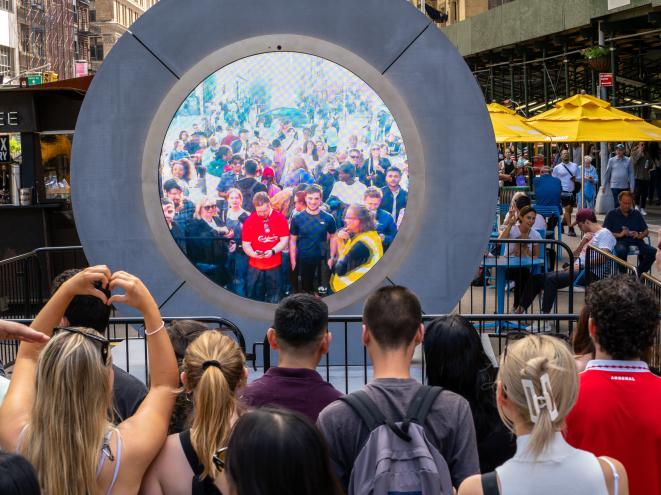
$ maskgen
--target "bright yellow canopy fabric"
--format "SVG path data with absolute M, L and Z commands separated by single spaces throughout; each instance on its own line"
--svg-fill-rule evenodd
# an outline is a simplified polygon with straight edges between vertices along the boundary
M 487 107 L 492 123 L 497 143 L 542 141 L 546 140 L 546 136 L 538 130 L 526 124 L 525 119 L 517 114 L 515 111 L 496 103 L 490 103 Z
M 554 108 L 531 118 L 525 122 L 549 136 L 549 141 L 556 142 L 586 142 L 609 141 L 661 141 L 661 128 L 649 124 L 642 119 L 623 111 L 611 107 L 611 103 L 586 94 L 579 94 L 556 103 Z

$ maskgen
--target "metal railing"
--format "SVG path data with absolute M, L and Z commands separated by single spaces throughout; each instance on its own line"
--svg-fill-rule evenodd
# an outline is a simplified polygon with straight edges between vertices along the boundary
M 360 341 L 362 317 L 358 315 L 339 315 L 329 317 L 329 329 L 333 334 L 333 343 L 329 352 L 320 364 L 319 370 L 328 382 L 334 381 L 337 388 L 341 384 L 345 394 L 352 390 L 351 384 L 362 386 L 370 381 L 371 365 L 367 351 Z M 463 316 L 471 322 L 481 335 L 485 334 L 489 337 L 496 359 L 503 349 L 508 332 L 526 330 L 539 334 L 544 322 L 552 322 L 554 333 L 570 336 L 580 315 L 574 314 L 494 315 L 492 314 L 464 314 Z M 266 337 L 263 342 L 254 343 L 253 350 L 262 345 L 263 371 L 268 370 L 271 366 L 273 356 Z M 420 379 L 424 382 L 425 372 L 424 353 L 420 352 L 420 358 L 412 365 Z M 429 323 L 435 319 L 446 315 L 423 315 L 423 323 Z M 342 363 L 334 366 L 334 362 Z
M 65 247 L 51 247 L 39 248 L 34 251 L 0 261 L 0 318 L 17 318 L 30 319 L 34 317 L 44 305 L 50 294 L 50 285 L 53 278 L 66 269 L 87 267 L 88 263 L 81 246 L 67 246 Z
M 572 250 L 564 242 L 552 239 L 544 239 L 543 235 L 541 240 L 521 239 L 502 239 L 492 238 L 480 264 L 480 270 L 454 310 L 459 313 L 480 314 L 511 314 L 515 303 L 521 303 L 522 296 L 526 300 L 525 294 L 534 294 L 533 298 L 522 305 L 528 314 L 534 314 L 542 311 L 541 301 L 536 303 L 546 285 L 546 279 L 551 273 L 564 271 L 563 262 L 573 282 L 578 273 L 574 273 L 574 256 Z M 566 307 L 559 308 L 557 296 L 554 300 L 553 305 L 547 313 L 574 313 L 574 282 L 565 286 L 567 290 Z M 531 245 L 533 250 L 539 245 L 539 257 L 532 257 L 524 254 L 521 248 L 516 255 L 517 246 Z
M 585 279 L 585 285 L 589 285 L 591 282 L 625 273 L 636 277 L 638 276 L 636 268 L 632 265 L 609 252 L 591 245 L 588 245 L 585 256 L 585 267 L 583 271 L 583 275 Z
M 109 338 L 124 340 L 121 344 L 113 348 L 114 364 L 140 378 L 144 378 L 145 383 L 150 383 L 146 364 L 148 359 L 147 344 L 144 334 L 144 322 L 143 318 L 121 317 L 112 317 L 105 335 Z M 247 352 L 245 338 L 239 327 L 234 323 L 224 318 L 211 316 L 191 317 L 171 317 L 163 316 L 163 320 L 166 324 L 175 321 L 192 320 L 206 324 L 211 329 L 216 329 L 232 336 L 237 342 L 246 356 L 247 361 L 255 362 L 255 354 Z M 0 342 L 0 360 L 6 368 L 10 367 L 14 364 L 18 350 L 19 342 L 14 340 Z M 32 323 L 32 319 L 19 319 L 14 321 L 28 325 Z M 136 372 L 136 367 L 142 368 L 140 373 Z

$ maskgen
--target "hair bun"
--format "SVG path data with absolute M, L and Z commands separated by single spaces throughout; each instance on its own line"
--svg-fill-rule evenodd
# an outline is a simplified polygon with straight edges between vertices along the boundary
M 549 368 L 549 361 L 547 357 L 542 356 L 538 356 L 528 360 L 525 364 L 523 369 L 521 369 L 521 376 L 531 378 L 538 380 L 544 372 L 547 372 Z

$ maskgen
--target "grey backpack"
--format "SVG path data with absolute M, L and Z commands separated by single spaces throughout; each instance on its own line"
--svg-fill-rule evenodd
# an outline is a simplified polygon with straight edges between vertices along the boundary
M 369 436 L 355 460 L 349 482 L 348 495 L 440 495 L 452 494 L 453 490 L 448 464 L 438 450 L 427 438 L 424 428 L 425 419 L 432 405 L 442 390 L 440 387 L 422 386 L 410 404 L 405 418 L 396 422 L 386 418 L 365 391 L 359 391 L 340 398 L 351 407 L 362 420 L 370 432 Z

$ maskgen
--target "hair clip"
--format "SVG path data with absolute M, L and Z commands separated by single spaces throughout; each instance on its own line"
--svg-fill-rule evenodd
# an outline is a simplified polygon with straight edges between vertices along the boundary
M 537 396 L 532 380 L 523 378 L 522 383 L 530 416 L 532 423 L 537 424 L 541 413 L 541 409 L 545 408 L 548 410 L 551 421 L 555 421 L 559 415 L 556 404 L 553 400 L 549 374 L 545 373 L 541 376 L 540 381 L 542 392 L 542 396 Z

